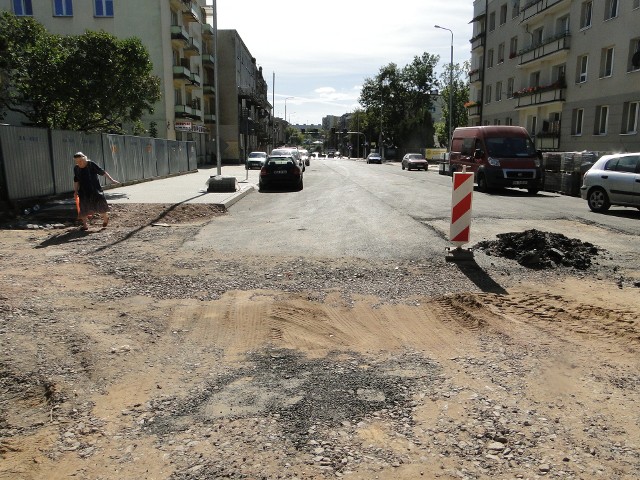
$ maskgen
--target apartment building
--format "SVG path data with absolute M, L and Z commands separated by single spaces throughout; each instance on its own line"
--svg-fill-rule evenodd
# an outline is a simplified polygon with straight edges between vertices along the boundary
M 262 67 L 257 66 L 256 59 L 252 56 L 236 30 L 218 30 L 219 54 L 219 91 L 221 153 L 223 161 L 228 162 L 244 161 L 251 151 L 270 151 L 275 128 L 280 123 L 271 124 L 271 106 L 267 99 L 268 88 L 263 76 Z
M 640 22 L 640 0 L 474 0 L 473 36 L 471 40 L 470 101 L 467 105 L 470 125 L 518 125 L 527 128 L 538 148 L 544 151 L 598 151 L 603 152 L 640 151 L 640 135 L 638 131 L 638 114 L 640 107 L 640 33 L 637 26 Z
M 31 16 L 52 33 L 78 35 L 88 30 L 104 31 L 120 38 L 138 37 L 148 49 L 153 67 L 153 74 L 160 78 L 162 97 L 153 114 L 143 117 L 143 123 L 148 130 L 154 124 L 160 138 L 195 141 L 199 164 L 214 163 L 216 151 L 216 121 L 215 38 L 213 8 L 205 4 L 205 0 L 136 0 L 132 2 L 121 0 L 0 0 L 0 10 L 10 11 L 19 16 Z M 232 117 L 227 120 L 221 110 L 220 125 L 225 125 L 224 134 L 220 133 L 222 159 L 237 162 L 241 159 L 234 147 L 243 132 L 242 117 L 237 115 L 245 103 L 244 91 L 261 95 L 259 118 L 266 122 L 270 116 L 270 106 L 266 100 L 266 85 L 255 65 L 255 60 L 247 64 L 246 73 L 237 82 L 234 74 L 228 75 L 222 71 L 222 62 L 217 66 L 220 79 L 234 77 L 231 90 L 220 80 L 217 87 L 224 92 L 225 102 L 236 102 L 237 109 L 227 108 L 224 113 Z M 245 144 L 257 143 L 257 135 L 246 134 Z M 220 56 L 225 47 L 218 38 Z M 8 117 L 10 123 L 19 123 L 19 119 Z M 242 56 L 248 56 L 248 49 Z

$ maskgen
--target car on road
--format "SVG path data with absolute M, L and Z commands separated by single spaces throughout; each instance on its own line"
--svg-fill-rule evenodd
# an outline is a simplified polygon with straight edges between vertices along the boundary
M 281 155 L 293 157 L 297 164 L 301 167 L 304 172 L 305 166 L 300 151 L 297 147 L 278 147 L 280 148 L 273 149 L 270 155 L 273 156 Z
M 422 169 L 426 171 L 428 170 L 428 162 L 422 154 L 418 153 L 406 153 L 403 158 L 401 165 L 403 170 Z
M 275 188 L 279 189 L 286 188 L 290 188 L 299 191 L 303 189 L 303 168 L 299 165 L 298 161 L 290 155 L 270 155 L 266 160 L 260 171 L 259 180 L 259 191 L 263 191 L 270 188 Z
M 262 167 L 267 157 L 267 153 L 260 151 L 255 151 L 257 152 L 252 152 L 248 154 L 246 165 L 247 169 L 260 168 Z
M 590 209 L 595 212 L 605 212 L 613 205 L 633 207 L 640 209 L 640 153 L 626 153 L 620 154 L 605 155 L 595 162 L 584 175 L 580 191 L 582 199 L 586 200 Z
M 376 163 L 381 164 L 382 162 L 382 158 L 380 154 L 378 153 L 370 153 L 367 157 L 367 164 Z

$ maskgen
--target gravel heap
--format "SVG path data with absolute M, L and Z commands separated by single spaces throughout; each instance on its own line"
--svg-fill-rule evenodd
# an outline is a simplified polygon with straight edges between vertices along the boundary
M 588 269 L 592 264 L 592 258 L 596 256 L 600 249 L 595 245 L 575 239 L 571 239 L 561 234 L 540 231 L 535 229 L 531 229 L 521 232 L 498 234 L 498 240 L 480 242 L 473 248 L 483 250 L 486 254 L 515 260 L 524 267 L 535 269 L 551 269 L 563 266 L 584 270 Z

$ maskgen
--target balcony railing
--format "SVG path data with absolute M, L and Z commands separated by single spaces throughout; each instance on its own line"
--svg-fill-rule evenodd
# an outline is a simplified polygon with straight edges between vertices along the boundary
M 482 111 L 482 107 L 480 102 L 476 103 L 475 101 L 467 106 L 467 113 L 469 117 L 471 117 L 480 116 Z
M 187 43 L 189 42 L 189 36 L 187 31 L 183 26 L 177 25 L 172 25 L 170 30 L 171 32 L 171 39 L 181 41 Z
M 485 32 L 482 32 L 470 39 L 471 46 L 471 50 L 474 50 L 480 47 L 484 47 L 485 43 L 485 39 L 486 37 Z
M 214 31 L 212 26 L 210 24 L 204 23 L 202 25 L 202 35 L 209 35 L 213 36 L 214 35 Z
M 201 78 L 199 74 L 197 73 L 192 72 L 190 76 L 190 78 L 192 85 L 194 85 L 198 87 L 201 85 Z
M 215 62 L 215 58 L 212 54 L 204 53 L 201 56 L 202 64 L 206 66 L 208 65 L 213 66 Z
M 516 108 L 519 108 L 565 101 L 565 84 L 563 80 L 560 80 L 550 85 L 539 87 L 529 87 L 513 93 L 513 97 L 517 99 L 517 103 Z
M 483 70 L 481 69 L 476 69 L 469 72 L 469 82 L 472 83 L 481 82 L 483 78 Z
M 530 0 L 521 8 L 521 12 L 522 18 L 521 22 L 524 22 L 534 16 L 547 11 L 553 7 L 562 3 L 567 0 Z
M 539 44 L 536 44 L 521 50 L 517 53 L 520 57 L 519 65 L 523 65 L 562 51 L 570 49 L 570 32 L 561 32 L 563 33 L 550 38 Z
M 197 22 L 202 23 L 200 9 L 197 4 L 198 3 L 193 2 L 189 2 L 185 4 L 182 11 L 184 22 Z
M 176 117 L 185 118 L 191 118 L 193 113 L 193 110 L 191 106 L 187 105 L 175 105 L 174 108 L 175 115 Z
M 201 49 L 201 45 L 197 40 L 192 37 L 191 37 L 188 42 L 184 47 L 184 54 L 189 56 L 198 55 L 200 54 Z
M 214 95 L 215 93 L 215 87 L 214 83 L 210 82 L 209 82 L 205 80 L 205 81 L 202 86 L 203 86 L 203 91 L 204 95 Z
M 173 68 L 173 78 L 175 79 L 190 80 L 191 78 L 191 73 L 189 69 L 187 67 L 179 65 L 174 65 Z
M 204 116 L 204 122 L 210 124 L 212 124 L 216 122 L 216 115 L 211 113 L 205 113 Z

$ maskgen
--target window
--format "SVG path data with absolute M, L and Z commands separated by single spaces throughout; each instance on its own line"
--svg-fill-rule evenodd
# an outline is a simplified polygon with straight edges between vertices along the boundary
M 510 126 L 514 125 L 513 124 L 513 119 L 511 117 L 507 117 L 505 120 L 505 125 Z
M 596 117 L 594 133 L 596 135 L 607 135 L 608 115 L 609 110 L 608 106 L 596 106 Z
M 499 82 L 496 82 L 495 98 L 496 102 L 497 102 L 501 101 L 502 95 L 502 81 L 497 81 Z
M 512 77 L 508 79 L 507 84 L 507 98 L 511 98 L 513 97 L 514 89 L 514 85 L 515 79 L 516 78 Z
M 485 95 L 485 104 L 487 104 L 491 103 L 492 97 L 492 90 L 491 85 L 487 85 L 489 86 L 486 86 Z
M 543 42 L 543 27 L 540 27 L 532 32 L 532 46 L 538 46 L 542 44 Z
M 489 16 L 489 31 L 491 31 L 495 30 L 496 17 L 495 12 L 491 12 Z
M 640 8 L 640 0 L 633 0 L 633 3 L 632 8 L 635 9 Z
M 576 79 L 576 83 L 583 83 L 587 81 L 588 56 L 589 55 L 583 55 L 578 57 L 577 62 L 578 62 L 577 67 Z
M 628 72 L 640 70 L 640 37 L 636 37 L 638 38 L 631 39 L 629 45 L 629 52 L 627 66 L 627 70 Z M 635 59 L 635 65 L 633 64 Z
M 558 19 L 556 23 L 556 34 L 558 35 L 565 34 L 569 34 L 570 28 L 569 14 Z
M 182 105 L 182 93 L 181 89 L 174 89 L 175 106 L 176 105 Z
M 608 48 L 603 48 L 601 52 L 600 78 L 611 77 L 613 72 L 613 68 L 614 48 L 609 46 Z
M 638 132 L 638 115 L 640 102 L 637 101 L 633 102 L 625 102 L 623 106 L 623 117 L 622 134 L 634 134 Z
M 520 8 L 519 1 L 515 1 L 511 3 L 513 3 L 512 12 L 512 18 L 513 18 L 517 17 L 520 13 Z
M 487 54 L 488 69 L 493 67 L 494 59 L 494 50 L 492 49 L 490 49 Z
M 618 16 L 618 0 L 606 0 L 605 12 L 605 16 L 604 19 L 607 20 L 614 18 Z
M 552 81 L 554 82 L 558 82 L 562 84 L 566 83 L 566 65 L 564 64 L 559 64 L 561 65 L 556 65 L 552 67 Z
M 580 28 L 583 29 L 591 27 L 592 7 L 592 1 L 583 1 L 581 8 L 581 13 Z
M 572 117 L 572 135 L 578 136 L 582 134 L 584 109 L 574 109 Z
M 73 16 L 72 0 L 54 0 L 54 16 Z
M 517 56 L 518 50 L 518 36 L 513 36 L 510 41 L 510 45 L 509 58 L 513 58 Z
M 610 171 L 614 171 L 630 173 L 637 173 L 640 157 L 631 155 L 633 156 L 623 156 L 616 158 L 614 158 L 607 162 L 604 169 Z
M 113 17 L 114 13 L 113 8 L 113 0 L 95 0 L 95 17 Z
M 530 79 L 529 83 L 530 87 L 539 87 L 540 85 L 540 78 L 541 74 L 540 71 L 535 71 L 537 72 L 532 72 L 530 75 Z
M 505 4 L 501 6 L 500 11 L 500 25 L 504 25 L 506 23 L 507 17 L 507 4 Z
M 529 131 L 532 136 L 535 136 L 537 133 L 537 116 L 531 116 L 529 120 L 529 124 L 530 126 Z
M 13 4 L 14 14 L 17 16 L 32 16 L 33 14 L 32 8 L 32 4 L 31 0 L 13 0 Z
M 498 119 L 494 119 L 494 126 L 499 126 L 501 125 L 501 121 Z
M 498 47 L 498 56 L 497 63 L 499 64 L 504 62 L 505 52 L 505 43 L 503 42 L 504 43 L 500 43 Z

